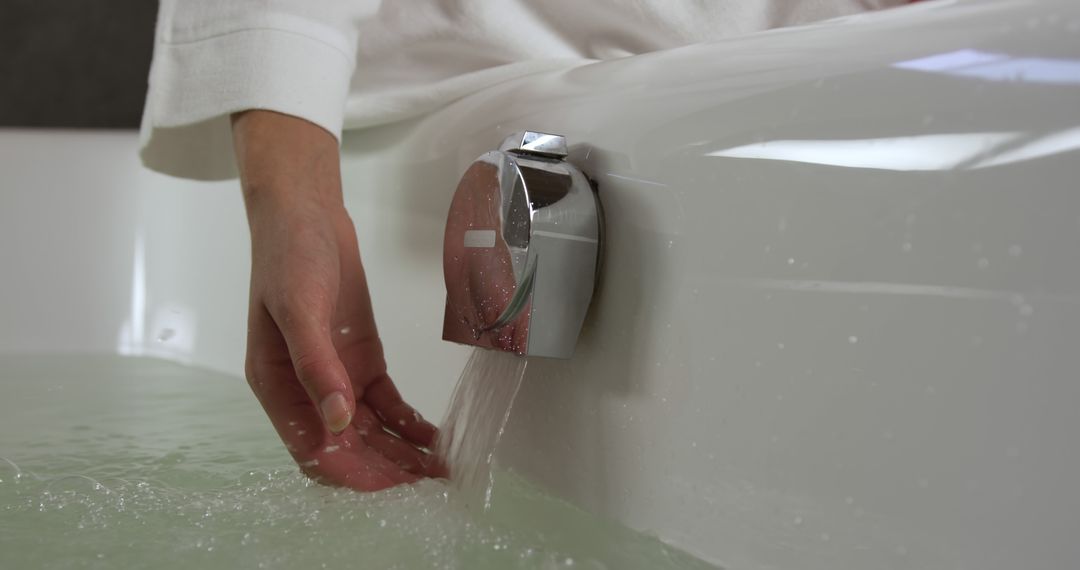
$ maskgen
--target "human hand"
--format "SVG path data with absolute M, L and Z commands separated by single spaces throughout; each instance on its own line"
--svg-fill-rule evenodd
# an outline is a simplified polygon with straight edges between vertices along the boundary
M 342 201 L 338 145 L 332 134 L 302 119 L 267 111 L 247 111 L 233 116 L 233 132 L 252 241 L 252 263 L 246 367 L 246 378 L 285 445 L 305 473 L 321 482 L 369 491 L 415 481 L 422 476 L 444 476 L 444 469 L 426 450 L 433 446 L 437 429 L 404 402 L 387 373 L 353 225 Z

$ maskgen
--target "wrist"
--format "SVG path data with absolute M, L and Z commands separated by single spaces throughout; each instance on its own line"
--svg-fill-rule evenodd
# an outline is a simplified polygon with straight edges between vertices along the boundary
M 249 218 L 264 212 L 287 212 L 317 208 L 329 212 L 344 210 L 341 188 L 339 151 L 337 141 L 329 132 L 314 124 L 296 117 L 270 111 L 253 110 L 234 114 L 232 118 L 233 141 L 246 206 Z

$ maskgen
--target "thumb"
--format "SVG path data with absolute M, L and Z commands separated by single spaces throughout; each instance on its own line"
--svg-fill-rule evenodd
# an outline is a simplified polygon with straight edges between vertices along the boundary
M 336 435 L 350 425 L 355 409 L 355 400 L 347 372 L 339 357 L 331 339 L 329 328 L 312 317 L 301 320 L 293 320 L 281 328 L 298 379 L 319 411 L 325 426 Z

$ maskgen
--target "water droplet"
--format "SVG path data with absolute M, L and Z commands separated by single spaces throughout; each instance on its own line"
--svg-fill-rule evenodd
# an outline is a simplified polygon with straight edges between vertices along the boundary
M 848 342 L 851 344 L 857 344 L 859 340 L 857 336 L 853 335 L 852 335 L 848 337 Z
M 978 260 L 977 264 L 980 269 L 984 269 L 988 267 L 990 263 L 988 259 L 984 257 Z
M 800 516 L 796 516 L 793 520 L 793 524 L 796 526 L 801 526 L 803 523 L 803 518 Z
M 794 264 L 796 260 L 793 258 L 789 258 L 787 261 L 788 265 L 792 265 Z
M 342 335 L 348 335 L 351 331 L 351 327 L 349 326 L 344 326 L 339 329 L 339 333 Z
M 912 244 L 909 242 L 904 242 L 901 246 L 902 251 L 905 252 L 910 252 L 912 249 Z
M 846 505 L 853 505 L 855 501 L 854 497 L 849 496 L 847 497 L 846 497 L 844 501 Z
M 165 342 L 174 337 L 177 332 L 173 329 L 169 328 L 165 328 L 161 330 L 156 339 L 159 342 Z
M 1009 255 L 1015 257 L 1022 255 L 1023 251 L 1021 246 L 1017 245 L 1012 245 L 1007 250 Z

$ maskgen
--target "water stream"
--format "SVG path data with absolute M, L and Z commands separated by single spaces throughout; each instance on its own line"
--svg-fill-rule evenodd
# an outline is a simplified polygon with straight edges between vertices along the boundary
M 451 481 L 458 490 L 467 508 L 487 510 L 491 508 L 494 485 L 494 455 L 510 415 L 514 400 L 523 380 L 527 364 L 527 359 L 512 354 L 476 348 L 470 357 L 456 385 L 441 429 L 436 451 L 446 462 L 449 468 Z

